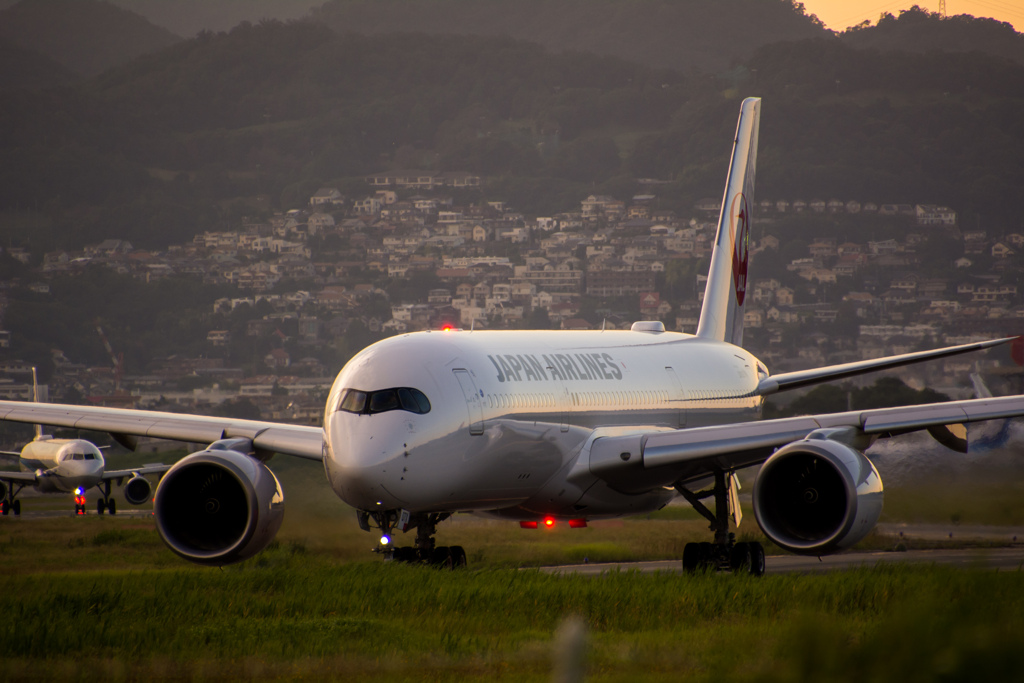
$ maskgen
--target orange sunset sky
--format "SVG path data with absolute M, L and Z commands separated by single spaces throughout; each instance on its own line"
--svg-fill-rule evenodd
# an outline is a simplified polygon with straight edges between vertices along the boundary
M 866 20 L 876 23 L 880 14 L 887 12 L 897 15 L 901 9 L 908 9 L 915 4 L 934 13 L 939 10 L 939 0 L 925 0 L 916 2 L 909 0 L 802 0 L 807 12 L 818 16 L 828 28 L 838 31 Z M 1024 32 L 1024 0 L 946 0 L 946 14 L 950 16 L 958 14 L 969 14 L 974 16 L 991 18 L 1012 24 L 1018 32 Z

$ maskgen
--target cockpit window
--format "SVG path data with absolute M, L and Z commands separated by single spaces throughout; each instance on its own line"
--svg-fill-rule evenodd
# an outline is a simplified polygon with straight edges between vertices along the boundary
M 340 406 L 340 410 L 355 413 L 363 413 L 366 405 L 367 393 L 355 390 L 349 390 L 346 394 Z
M 86 453 L 85 456 L 85 460 L 95 460 L 95 457 L 93 453 Z
M 85 459 L 85 458 L 84 454 L 80 453 L 74 453 L 73 456 L 73 460 L 80 461 Z
M 373 414 L 397 410 L 402 410 L 419 414 L 427 414 L 431 408 L 429 400 L 419 389 L 402 387 L 404 388 L 392 388 L 369 392 L 351 389 L 346 392 L 338 410 L 352 413 L 363 414 Z
M 400 408 L 397 393 L 393 388 L 385 390 L 373 392 L 370 397 L 369 406 L 369 410 L 370 414 L 384 412 Z

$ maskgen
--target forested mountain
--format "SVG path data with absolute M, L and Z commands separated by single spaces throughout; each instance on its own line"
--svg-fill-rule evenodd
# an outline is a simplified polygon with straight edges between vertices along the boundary
M 840 34 L 844 42 L 853 47 L 922 52 L 942 51 L 947 52 L 962 52 L 981 51 L 991 55 L 1003 57 L 1024 64 L 1024 34 L 1016 32 L 1010 24 L 986 18 L 977 18 L 967 15 L 944 17 L 937 13 L 916 7 L 903 11 L 896 16 L 887 13 L 880 18 L 876 25 L 863 25 L 852 28 Z
M 4 39 L 0 39 L 0 91 L 15 88 L 43 88 L 70 84 L 79 80 L 78 76 L 45 55 L 16 45 Z
M 760 197 L 836 197 L 867 201 L 949 204 L 966 216 L 984 215 L 1017 222 L 1016 191 L 1024 182 L 1024 66 L 982 54 L 925 54 L 855 49 L 837 37 L 762 46 L 742 64 L 720 77 L 695 76 L 582 53 L 550 54 L 534 44 L 506 38 L 412 34 L 339 35 L 320 23 L 242 25 L 226 34 L 204 34 L 137 59 L 74 88 L 26 91 L 0 101 L 0 215 L 0 239 L 15 245 L 31 239 L 33 248 L 69 247 L 110 237 L 126 238 L 141 246 L 180 242 L 203 230 L 236 225 L 240 212 L 300 206 L 320 185 L 331 184 L 354 196 L 370 192 L 362 176 L 388 167 L 475 171 L 489 178 L 480 198 L 503 199 L 524 212 L 569 211 L 592 191 L 631 197 L 637 176 L 675 180 L 658 192 L 661 202 L 688 212 L 695 200 L 719 193 L 740 96 L 764 96 L 758 181 Z
M 180 36 L 190 37 L 204 30 L 216 32 L 227 31 L 243 21 L 257 22 L 264 19 L 291 20 L 302 18 L 312 8 L 320 6 L 324 0 L 109 0 L 114 4 L 144 17 L 154 24 L 164 27 Z
M 157 51 L 178 41 L 178 37 L 167 30 L 153 25 L 137 14 L 124 10 L 102 0 L 22 0 L 16 4 L 0 12 L 0 37 L 24 48 L 42 53 L 69 69 L 81 75 L 92 76 L 142 54 Z
M 654 67 L 668 67 L 687 73 L 693 71 L 717 71 L 748 58 L 756 47 L 771 42 L 821 37 L 829 32 L 815 19 L 804 14 L 803 6 L 793 0 L 634 0 L 630 2 L 602 0 L 330 0 L 312 15 L 337 31 L 377 34 L 399 31 L 488 36 L 504 35 L 537 43 L 553 52 L 580 51 L 608 55 Z

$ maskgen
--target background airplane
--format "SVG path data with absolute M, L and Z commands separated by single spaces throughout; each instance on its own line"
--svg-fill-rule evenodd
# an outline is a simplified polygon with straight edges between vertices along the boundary
M 128 479 L 123 488 L 124 499 L 132 505 L 142 504 L 149 499 L 152 488 L 145 475 L 165 472 L 172 466 L 159 464 L 124 470 L 108 471 L 100 447 L 85 439 L 66 439 L 44 434 L 40 424 L 35 424 L 35 439 L 24 446 L 20 453 L 1 451 L 0 457 L 15 459 L 20 467 L 18 472 L 0 471 L 0 515 L 21 515 L 21 503 L 17 496 L 24 488 L 30 486 L 43 493 L 74 493 L 76 514 L 85 514 L 84 492 L 95 486 L 102 494 L 97 503 L 97 512 L 116 514 L 116 503 L 111 494 L 111 485 L 116 482 L 119 487 L 124 479 Z M 33 367 L 33 396 L 36 403 L 40 400 L 36 371 Z
M 386 557 L 455 566 L 465 562 L 464 550 L 435 545 L 436 526 L 457 511 L 515 520 L 526 526 L 560 523 L 583 527 L 587 520 L 647 512 L 662 507 L 678 493 L 710 521 L 715 542 L 687 544 L 682 559 L 684 569 L 712 568 L 764 573 L 764 553 L 759 543 L 736 543 L 731 528 L 740 522 L 736 470 L 761 464 L 753 489 L 753 512 L 764 534 L 778 545 L 793 552 L 820 555 L 847 548 L 865 536 L 879 519 L 883 495 L 881 479 L 864 450 L 879 438 L 925 430 L 944 443 L 964 447 L 967 423 L 1024 415 L 1024 396 L 992 398 L 760 421 L 762 401 L 770 394 L 884 369 L 988 348 L 1011 341 L 1004 339 L 775 375 L 742 347 L 749 236 L 761 99 L 749 98 L 742 103 L 697 334 L 667 333 L 660 322 L 636 322 L 630 331 L 471 331 L 421 332 L 388 338 L 361 351 L 340 371 L 327 400 L 322 428 L 216 417 L 33 403 L 0 402 L 0 419 L 48 424 L 211 444 L 176 463 L 161 480 L 154 503 L 158 532 L 172 551 L 193 562 L 221 565 L 246 559 L 266 547 L 282 524 L 284 493 L 266 462 L 275 452 L 320 461 L 333 492 L 356 509 L 361 528 L 378 531 Z M 394 533 L 416 531 L 413 547 L 394 548 Z

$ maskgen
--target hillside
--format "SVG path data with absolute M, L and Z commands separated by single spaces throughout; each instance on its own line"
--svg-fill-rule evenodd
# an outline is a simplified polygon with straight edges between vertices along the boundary
M 330 0 L 312 15 L 338 32 L 373 34 L 412 31 L 435 34 L 502 35 L 537 43 L 554 52 L 582 51 L 612 56 L 657 68 L 666 67 L 687 73 L 692 71 L 715 72 L 748 58 L 755 48 L 766 43 L 820 37 L 828 33 L 824 27 L 803 13 L 802 5 L 791 0 L 635 0 L 629 3 L 612 0 Z
M 70 84 L 79 80 L 78 76 L 45 55 L 16 45 L 6 40 L 0 39 L 0 90 L 7 90 L 13 88 L 43 88 Z
M 948 204 L 966 215 L 1016 220 L 1016 189 L 1024 184 L 1024 66 L 982 54 L 925 54 L 854 49 L 838 38 L 767 45 L 722 78 L 689 77 L 608 57 L 546 53 L 533 43 L 502 38 L 415 35 L 341 36 L 319 24 L 266 22 L 184 41 L 109 71 L 75 89 L 40 91 L 0 101 L 0 212 L 34 208 L 45 213 L 45 221 L 0 223 L 0 239 L 64 246 L 119 236 L 142 246 L 179 242 L 200 231 L 230 225 L 246 207 L 294 208 L 327 183 L 355 196 L 369 191 L 362 176 L 385 169 L 418 168 L 472 171 L 490 179 L 484 193 L 529 213 L 564 212 L 593 191 L 631 197 L 639 176 L 674 180 L 658 194 L 667 207 L 688 211 L 696 200 L 719 192 L 740 96 L 764 97 L 758 182 L 760 196 L 817 197 Z
M 144 17 L 154 24 L 168 29 L 176 35 L 190 37 L 204 30 L 216 32 L 227 31 L 243 21 L 255 23 L 265 19 L 292 20 L 301 18 L 313 8 L 321 5 L 324 0 L 109 0 L 114 4 Z
M 901 12 L 896 16 L 887 13 L 873 26 L 854 27 L 840 34 L 843 41 L 852 47 L 882 50 L 902 50 L 925 53 L 934 51 L 953 52 L 981 51 L 994 56 L 1003 57 L 1024 64 L 1024 35 L 1015 31 L 1011 25 L 991 19 L 960 15 L 944 18 L 940 14 L 915 7 Z
M 0 37 L 24 48 L 40 52 L 74 72 L 86 76 L 93 76 L 113 66 L 124 63 L 140 55 L 156 51 L 175 43 L 180 39 L 165 29 L 155 26 L 136 14 L 122 9 L 102 0 L 24 0 L 0 12 Z

